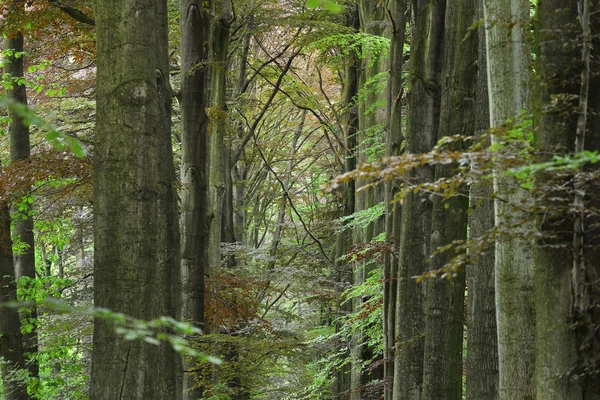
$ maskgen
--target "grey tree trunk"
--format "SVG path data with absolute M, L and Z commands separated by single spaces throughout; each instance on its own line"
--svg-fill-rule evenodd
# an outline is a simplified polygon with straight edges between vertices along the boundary
M 384 340 L 384 398 L 392 399 L 393 390 L 395 328 L 398 252 L 398 248 L 400 236 L 400 224 L 401 210 L 399 202 L 391 203 L 400 188 L 400 181 L 394 181 L 386 184 L 385 200 L 386 204 L 386 239 L 391 246 L 384 259 L 384 298 L 383 302 L 384 312 L 383 330 Z M 404 48 L 406 32 L 406 20 L 407 2 L 403 0 L 391 2 L 389 17 L 391 28 L 390 72 L 388 102 L 389 125 L 386 141 L 386 156 L 399 156 L 401 152 L 401 145 L 403 141 L 402 126 L 403 75 Z
M 165 192 L 161 187 L 159 165 L 166 150 L 158 150 L 165 142 L 166 111 L 160 103 L 161 86 L 166 84 L 163 68 L 168 54 L 163 46 L 158 44 L 156 30 L 166 26 L 165 3 L 161 0 L 98 0 L 95 7 L 97 40 L 97 112 L 96 143 L 94 163 L 94 306 L 126 314 L 135 318 L 147 320 L 168 314 L 173 284 L 165 280 L 165 264 L 161 264 L 164 238 L 159 230 L 164 224 L 158 214 L 169 207 L 161 208 L 159 198 Z M 127 341 L 117 334 L 112 323 L 102 318 L 95 318 L 94 329 L 90 399 L 177 399 L 175 375 L 170 369 L 175 356 L 164 348 L 139 341 Z
M 512 238 L 528 230 L 532 231 L 532 227 L 514 227 L 522 217 L 522 213 L 516 213 L 514 206 L 520 204 L 527 193 L 510 187 L 508 179 L 499 170 L 494 176 L 494 188 L 498 199 L 495 203 L 495 216 L 496 224 L 506 235 L 496 244 L 495 275 L 499 365 L 499 398 L 503 400 L 531 399 L 535 396 L 534 379 L 534 327 L 533 290 L 532 286 L 534 258 L 532 243 Z M 483 4 L 486 32 L 488 83 L 490 103 L 490 127 L 498 127 L 508 119 L 515 117 L 528 105 L 528 89 L 530 56 L 529 29 L 529 0 L 483 0 Z M 493 137 L 492 142 L 498 142 L 497 138 Z
M 414 277 L 421 275 L 426 271 L 430 250 L 432 205 L 431 201 L 420 193 L 411 193 L 405 198 L 402 209 L 396 307 L 396 331 L 393 400 L 421 399 L 423 394 L 423 366 L 425 323 L 424 311 L 425 285 L 416 282 Z M 412 22 L 408 112 L 406 139 L 406 151 L 413 154 L 429 152 L 436 142 L 440 115 L 443 52 L 444 46 L 444 29 L 445 1 L 411 0 L 411 18 Z M 431 181 L 435 172 L 429 167 L 422 167 L 410 175 L 415 182 Z
M 17 279 L 24 277 L 31 279 L 36 279 L 33 209 L 30 202 L 26 202 L 23 210 L 13 206 L 11 210 L 13 226 L 12 233 L 13 237 L 24 245 L 22 252 L 13 254 L 15 270 L 15 275 Z M 4 73 L 11 76 L 15 80 L 12 89 L 7 89 L 7 97 L 22 104 L 27 104 L 27 93 L 25 84 L 19 84 L 15 81 L 24 77 L 24 39 L 20 32 L 5 40 L 5 48 L 13 51 L 5 58 Z M 18 113 L 9 108 L 9 116 L 12 120 L 9 126 L 10 144 L 10 161 L 19 161 L 29 158 L 31 149 L 29 128 Z M 32 378 L 39 378 L 39 367 L 37 359 L 38 346 L 37 325 L 37 308 L 34 302 L 27 310 L 21 313 L 21 319 L 25 318 L 33 321 L 34 330 L 24 336 L 25 353 L 30 354 L 27 364 L 28 370 Z M 14 0 L 11 4 L 11 12 L 20 13 L 24 12 L 24 1 Z
M 195 323 L 204 328 L 205 322 L 204 304 L 205 300 L 205 275 L 208 270 L 207 245 L 208 234 L 207 207 L 207 139 L 208 119 L 206 112 L 208 101 L 206 94 L 207 76 L 207 55 L 205 49 L 208 44 L 210 28 L 210 20 L 202 0 L 180 0 L 180 12 L 182 75 L 181 90 L 182 133 L 181 178 L 182 185 L 181 200 L 181 252 L 182 304 L 181 315 L 184 320 Z M 194 360 L 185 360 L 183 381 L 184 399 L 194 400 L 202 396 L 202 390 L 195 382 L 196 368 Z
M 164 290 L 165 296 L 165 314 L 181 320 L 181 290 L 179 210 L 172 142 L 171 121 L 173 92 L 170 84 L 169 59 L 165 55 L 169 54 L 168 27 L 168 13 L 167 2 L 159 1 L 157 5 L 156 45 L 157 51 L 157 86 L 160 124 L 158 140 L 158 240 L 157 244 L 158 250 L 159 280 L 157 279 L 157 291 Z M 165 379 L 168 384 L 162 389 L 163 397 L 178 400 L 182 398 L 182 387 L 183 371 L 182 360 L 167 343 L 161 346 L 161 358 L 164 362 Z
M 3 389 L 5 400 L 30 400 L 27 392 L 26 381 L 15 379 L 14 375 L 26 369 L 25 358 L 18 311 L 17 308 L 3 306 L 5 302 L 17 301 L 17 294 L 15 282 L 15 276 L 10 229 L 10 215 L 8 206 L 5 200 L 0 200 L 0 305 L 0 333 L 0 355 L 3 359 L 2 368 Z
M 356 136 L 358 129 L 358 108 L 355 97 L 358 92 L 358 69 L 359 61 L 355 54 L 350 54 L 344 68 L 344 83 L 342 95 L 342 100 L 347 110 L 343 118 L 343 124 L 345 143 L 344 156 L 345 162 L 344 171 L 353 171 L 356 167 L 356 160 L 354 152 L 357 143 Z M 337 291 L 341 293 L 352 284 L 352 266 L 340 259 L 352 245 L 352 234 L 349 229 L 337 233 L 335 249 L 335 264 L 334 269 L 336 277 Z M 350 365 L 347 364 L 335 371 L 335 391 L 336 399 L 348 399 L 347 392 L 350 388 Z M 355 211 L 355 181 L 349 181 L 342 186 L 342 216 L 351 216 Z M 348 13 L 346 25 L 358 31 L 359 23 L 358 8 L 354 6 Z M 352 312 L 350 301 L 340 306 L 342 313 Z M 345 346 L 347 343 L 339 343 L 338 346 Z M 336 332 L 340 328 L 339 323 L 336 327 Z
M 228 58 L 230 35 L 230 26 L 233 19 L 230 0 L 222 0 L 213 3 L 211 26 L 210 66 L 211 70 L 210 87 L 209 115 L 208 172 L 208 194 L 207 213 L 209 228 L 207 241 L 208 249 L 208 277 L 218 271 L 221 261 L 221 243 L 223 227 L 224 207 L 226 184 L 226 174 L 230 174 L 226 160 L 226 152 L 231 151 L 225 143 L 225 137 L 227 133 L 226 89 L 226 70 Z M 210 329 L 213 324 L 209 324 L 206 328 Z
M 463 267 L 451 272 L 451 279 L 434 278 L 426 280 L 427 292 L 425 315 L 425 338 L 423 392 L 423 399 L 460 399 L 462 395 L 462 359 L 464 310 L 465 273 Z M 477 0 L 447 0 L 445 19 L 444 58 L 440 123 L 438 129 L 438 137 L 458 135 L 472 135 L 475 129 L 475 100 L 477 80 L 472 78 L 477 75 L 478 38 L 476 34 L 466 35 L 476 20 Z M 465 187 L 462 194 L 445 201 L 439 195 L 433 199 L 433 208 L 431 242 L 431 251 L 458 241 L 465 240 L 467 236 L 467 222 L 468 198 Z M 457 254 L 453 251 L 445 251 L 434 256 L 431 265 L 432 269 L 441 269 Z M 456 165 L 452 164 L 436 165 L 435 180 L 452 177 Z
M 583 395 L 581 385 L 569 373 L 578 361 L 576 333 L 572 326 L 572 308 L 574 304 L 573 290 L 571 282 L 571 269 L 573 265 L 573 252 L 571 248 L 573 219 L 565 215 L 550 215 L 540 221 L 540 229 L 544 236 L 536 246 L 535 261 L 535 313 L 536 317 L 535 372 L 536 393 L 538 399 L 558 400 L 581 399 Z M 535 98 L 536 148 L 546 154 L 539 162 L 548 161 L 551 154 L 563 154 L 575 151 L 577 117 L 574 112 L 569 119 L 563 107 L 552 103 L 553 96 L 567 95 L 578 96 L 579 90 L 580 72 L 572 67 L 573 63 L 579 56 L 575 43 L 580 33 L 577 7 L 578 1 L 543 0 L 538 2 L 535 22 L 537 47 L 536 69 L 541 80 Z M 547 184 L 549 177 L 540 173 L 537 180 L 538 187 Z M 550 209 L 561 206 L 548 199 L 542 205 Z
M 490 248 L 478 257 L 477 261 L 467 267 L 466 276 L 468 289 L 467 302 L 467 347 L 466 370 L 466 395 L 468 400 L 497 400 L 499 381 L 498 372 L 498 354 L 496 321 L 494 265 L 495 261 L 495 246 L 493 242 Z M 471 205 L 472 211 L 469 221 L 469 240 L 483 241 L 487 233 L 491 233 L 495 225 L 494 212 L 493 190 L 491 180 L 482 180 L 471 185 Z M 479 135 L 489 128 L 489 103 L 487 81 L 485 31 L 483 26 L 477 28 L 478 44 L 477 77 L 475 127 L 475 134 Z M 477 4 L 477 20 L 481 19 L 483 15 L 482 5 Z

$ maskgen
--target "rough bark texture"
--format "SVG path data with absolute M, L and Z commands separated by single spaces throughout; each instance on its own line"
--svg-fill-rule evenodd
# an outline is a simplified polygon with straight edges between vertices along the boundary
M 158 93 L 160 126 L 158 136 L 158 236 L 157 244 L 158 252 L 159 278 L 156 282 L 158 291 L 164 290 L 165 296 L 165 314 L 180 319 L 181 297 L 180 246 L 179 211 L 172 143 L 171 126 L 172 103 L 173 95 L 170 83 L 169 58 L 165 55 L 169 54 L 168 27 L 168 13 L 167 2 L 159 1 L 157 5 L 156 45 L 157 51 L 157 89 Z M 182 360 L 166 342 L 161 348 L 161 357 L 164 362 L 165 379 L 169 383 L 163 390 L 164 397 L 176 400 L 182 399 Z
M 132 317 L 147 320 L 168 314 L 171 284 L 165 281 L 165 271 L 160 262 L 161 240 L 159 210 L 159 197 L 161 193 L 159 182 L 160 145 L 164 143 L 165 115 L 159 104 L 159 88 L 164 60 L 168 55 L 156 40 L 157 27 L 166 26 L 164 8 L 162 0 L 98 0 L 95 5 L 97 41 L 97 122 L 94 164 L 94 298 L 95 306 L 126 314 Z M 114 325 L 101 317 L 94 320 L 91 387 L 90 399 L 177 399 L 175 376 L 169 369 L 172 365 L 167 361 L 165 348 L 140 341 L 127 341 L 115 332 Z
M 384 319 L 383 323 L 384 345 L 384 398 L 391 399 L 393 391 L 395 326 L 398 254 L 398 248 L 400 236 L 400 224 L 401 210 L 399 202 L 391 203 L 400 188 L 400 181 L 394 181 L 386 184 L 386 239 L 391 247 L 384 260 Z M 402 128 L 403 74 L 404 49 L 406 30 L 406 12 L 407 4 L 406 0 L 392 1 L 390 7 L 389 20 L 391 27 L 390 73 L 388 103 L 389 123 L 386 141 L 386 156 L 397 156 L 401 154 L 401 146 L 403 139 Z
M 0 355 L 3 359 L 2 366 L 4 400 L 29 400 L 25 381 L 14 379 L 13 375 L 26 368 L 22 337 L 20 329 L 19 315 L 16 308 L 2 306 L 5 302 L 17 301 L 11 236 L 10 235 L 10 218 L 8 206 L 5 201 L 0 200 Z
M 26 202 L 23 209 L 13 206 L 11 211 L 13 226 L 12 233 L 13 237 L 24 245 L 22 251 L 14 255 L 15 273 L 16 279 L 26 277 L 32 279 L 36 279 L 34 226 L 31 203 Z M 18 84 L 15 80 L 24 78 L 24 39 L 21 33 L 16 33 L 6 40 L 6 48 L 13 52 L 5 58 L 4 73 L 15 79 L 12 89 L 7 89 L 6 97 L 23 104 L 27 105 L 27 93 L 25 84 Z M 9 126 L 10 144 L 10 161 L 19 161 L 29 158 L 31 149 L 29 127 L 23 123 L 23 118 L 13 110 L 9 109 L 9 116 L 12 120 Z M 25 352 L 32 355 L 31 359 L 27 361 L 28 370 L 32 377 L 39 378 L 39 368 L 37 360 L 38 344 L 37 327 L 24 336 Z M 21 318 L 33 319 L 37 325 L 37 307 L 33 303 L 25 312 L 21 313 Z M 11 4 L 11 12 L 18 13 L 24 12 L 24 2 L 20 0 L 14 0 Z
M 555 215 L 551 213 L 540 221 L 540 228 L 544 236 L 536 248 L 534 273 L 536 330 L 535 352 L 536 390 L 538 399 L 559 400 L 582 399 L 582 390 L 579 382 L 573 381 L 569 373 L 576 364 L 578 358 L 575 332 L 572 328 L 571 312 L 573 304 L 571 280 L 571 269 L 573 262 L 571 247 L 573 220 L 566 215 Z M 578 95 L 580 70 L 573 67 L 578 64 L 579 56 L 575 46 L 568 43 L 575 41 L 580 30 L 577 18 L 577 1 L 551 0 L 540 0 L 537 5 L 536 26 L 536 37 L 538 50 L 536 68 L 540 78 L 536 93 L 535 122 L 537 128 L 535 146 L 548 155 L 540 158 L 540 162 L 547 161 L 551 154 L 573 152 L 575 145 L 576 117 L 566 118 L 565 110 L 557 104 L 550 106 L 553 95 Z M 543 186 L 550 178 L 542 174 L 537 179 L 538 186 Z M 541 204 L 550 209 L 560 206 L 549 199 Z
M 393 400 L 421 399 L 423 387 L 423 364 L 425 327 L 424 308 L 425 284 L 417 283 L 414 277 L 423 274 L 427 268 L 430 251 L 432 204 L 428 198 L 420 193 L 411 193 L 406 197 L 402 207 L 402 212 L 396 312 L 396 338 Z M 432 149 L 436 141 L 440 116 L 441 84 L 441 75 L 444 40 L 444 31 L 445 1 L 412 0 L 411 4 L 412 22 L 410 71 L 409 72 L 408 116 L 406 138 L 406 151 L 413 154 L 427 152 Z M 417 182 L 432 181 L 434 170 L 429 167 L 423 167 L 414 172 L 411 177 Z
M 213 4 L 213 11 L 210 53 L 210 60 L 211 66 L 209 115 L 208 172 L 208 199 L 207 208 L 209 228 L 208 239 L 208 275 L 215 273 L 219 268 L 221 261 L 221 253 L 220 249 L 223 229 L 223 223 L 226 182 L 226 174 L 230 174 L 226 161 L 226 154 L 229 150 L 224 143 L 227 132 L 226 89 L 226 70 L 230 36 L 230 25 L 232 21 L 231 6 L 229 0 L 222 0 Z
M 462 352 L 463 342 L 465 278 L 464 267 L 452 272 L 452 279 L 428 279 L 426 304 L 423 399 L 460 399 L 462 394 Z M 440 122 L 438 130 L 438 139 L 444 136 L 463 135 L 470 136 L 474 133 L 476 78 L 477 70 L 478 38 L 476 34 L 467 35 L 468 30 L 476 21 L 476 0 L 448 0 L 446 6 L 445 25 L 443 78 Z M 467 235 L 467 221 L 468 195 L 463 194 L 444 201 L 439 195 L 433 199 L 433 208 L 431 242 L 431 252 L 455 241 L 465 240 Z M 430 268 L 437 269 L 442 268 L 457 254 L 452 251 L 445 251 L 436 255 L 433 259 Z M 436 165 L 435 176 L 436 180 L 452 177 L 455 164 Z
M 484 254 L 479 255 L 477 262 L 468 266 L 466 271 L 468 291 L 467 302 L 467 347 L 466 370 L 466 396 L 468 400 L 496 400 L 498 396 L 498 359 L 494 269 L 495 261 L 495 246 L 493 242 Z M 471 205 L 472 211 L 469 221 L 470 240 L 480 241 L 484 240 L 484 236 L 493 230 L 495 222 L 494 217 L 494 202 L 491 197 L 493 190 L 491 180 L 475 182 L 471 187 Z M 485 39 L 485 31 L 483 25 L 477 29 L 479 51 L 477 65 L 476 111 L 475 126 L 476 134 L 480 134 L 489 128 L 489 100 L 488 96 Z M 478 4 L 477 20 L 483 17 L 482 6 Z M 480 168 L 477 164 L 474 168 Z
M 515 227 L 524 214 L 515 212 L 526 194 L 509 186 L 508 178 L 498 171 L 494 179 L 494 189 L 499 199 L 495 203 L 495 213 L 496 225 L 505 233 L 496 246 L 495 275 L 499 359 L 500 399 L 505 400 L 533 399 L 535 395 L 534 380 L 534 320 L 532 283 L 533 275 L 533 245 L 525 240 L 511 239 L 532 227 Z M 527 108 L 530 55 L 530 44 L 527 39 L 529 28 L 529 0 L 483 0 L 486 31 L 488 83 L 490 103 L 490 125 L 497 128 L 508 119 L 517 116 L 521 110 Z M 492 141 L 497 142 L 497 137 L 493 137 Z

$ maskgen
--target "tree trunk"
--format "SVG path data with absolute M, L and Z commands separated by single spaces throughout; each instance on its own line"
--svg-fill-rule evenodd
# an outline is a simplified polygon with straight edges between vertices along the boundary
M 451 279 L 430 278 L 426 280 L 427 290 L 426 306 L 423 393 L 423 399 L 460 399 L 462 395 L 462 351 L 463 343 L 465 278 L 464 267 L 450 272 Z M 475 128 L 475 108 L 476 80 L 472 78 L 477 75 L 478 38 L 476 34 L 467 36 L 468 31 L 476 20 L 477 0 L 447 0 L 445 23 L 444 58 L 440 123 L 438 130 L 438 137 L 458 135 L 472 135 Z M 436 196 L 433 201 L 433 208 L 431 242 L 431 251 L 435 251 L 440 247 L 459 241 L 465 240 L 467 236 L 467 220 L 468 198 L 464 190 L 461 194 L 444 201 L 442 197 Z M 449 249 L 434 256 L 431 266 L 434 270 L 442 268 L 457 254 Z M 434 175 L 436 180 L 452 177 L 457 164 L 438 164 Z
M 398 252 L 400 233 L 401 208 L 399 202 L 392 202 L 396 194 L 400 189 L 401 182 L 397 180 L 386 184 L 385 198 L 386 208 L 386 240 L 391 246 L 384 258 L 384 292 L 383 296 L 384 318 L 383 324 L 384 346 L 384 398 L 392 399 L 393 389 L 395 328 Z M 390 63 L 391 67 L 389 84 L 388 105 L 389 123 L 386 144 L 386 156 L 399 156 L 401 152 L 401 145 L 403 140 L 402 125 L 403 70 L 407 4 L 405 0 L 392 2 L 389 16 L 391 27 L 391 40 Z
M 11 209 L 13 227 L 12 232 L 13 237 L 24 245 L 20 253 L 13 254 L 16 279 L 23 278 L 36 279 L 34 226 L 32 205 L 28 202 L 24 202 L 22 209 L 13 205 Z M 12 89 L 7 89 L 7 97 L 15 101 L 27 105 L 26 85 L 17 83 L 18 79 L 24 78 L 24 39 L 22 33 L 18 32 L 6 40 L 6 48 L 13 52 L 5 58 L 4 73 L 11 76 L 14 80 Z M 30 157 L 30 134 L 28 125 L 24 124 L 23 118 L 13 110 L 9 108 L 9 116 L 12 121 L 9 126 L 10 142 L 10 158 L 11 162 L 24 160 Z M 32 331 L 24 335 L 25 354 L 29 354 L 26 366 L 32 378 L 39 378 L 39 365 L 37 360 L 38 346 L 37 323 L 37 308 L 34 301 L 31 306 L 21 313 L 21 319 L 30 319 L 34 327 Z M 11 12 L 18 13 L 24 13 L 24 1 L 14 0 L 11 4 Z M 33 282 L 26 286 L 34 286 Z
M 499 380 L 498 373 L 498 358 L 494 277 L 495 243 L 483 253 L 479 255 L 476 262 L 467 266 L 466 277 L 468 287 L 467 304 L 467 348 L 466 371 L 466 395 L 468 400 L 497 400 Z M 470 240 L 481 241 L 494 229 L 494 202 L 492 198 L 493 189 L 491 180 L 475 182 L 471 187 L 471 205 L 472 211 L 469 221 Z M 480 135 L 489 128 L 489 103 L 487 83 L 485 31 L 483 26 L 477 29 L 478 41 L 478 53 L 477 68 L 475 134 Z M 477 4 L 477 20 L 481 19 L 483 15 L 482 5 Z
M 158 148 L 165 143 L 165 110 L 160 106 L 161 86 L 166 84 L 163 68 L 167 54 L 156 39 L 156 27 L 166 27 L 165 5 L 162 0 L 131 1 L 99 0 L 96 4 L 97 60 L 97 110 L 96 143 L 94 163 L 94 305 L 147 321 L 168 314 L 170 282 L 165 282 L 165 264 L 161 265 L 164 240 L 158 229 L 164 225 L 158 214 L 168 208 L 160 208 L 159 196 L 165 193 L 160 188 L 160 155 L 168 150 Z M 166 393 L 177 387 L 165 349 L 139 340 L 129 341 L 117 334 L 112 323 L 105 319 L 97 317 L 94 322 L 94 329 L 90 399 L 165 399 L 178 398 L 174 392 Z
M 157 279 L 157 291 L 165 290 L 165 315 L 180 319 L 181 290 L 179 210 L 172 142 L 171 122 L 173 92 L 170 84 L 169 59 L 164 55 L 169 55 L 168 26 L 168 12 L 167 1 L 158 1 L 157 8 L 156 42 L 157 48 L 157 85 L 160 125 L 158 139 L 158 213 L 159 223 L 157 244 L 158 250 L 159 280 Z M 183 371 L 182 360 L 167 343 L 161 345 L 161 357 L 164 361 L 164 370 L 161 397 L 171 399 L 178 400 L 182 399 L 182 387 Z
M 525 216 L 516 208 L 525 199 L 526 193 L 519 190 L 511 190 L 508 179 L 501 171 L 496 171 L 494 179 L 494 188 L 496 193 L 495 210 L 496 225 L 503 233 L 501 240 L 496 244 L 495 275 L 499 362 L 499 391 L 501 400 L 533 399 L 535 395 L 534 380 L 534 320 L 532 279 L 533 275 L 533 247 L 528 239 L 511 239 L 532 230 L 532 226 L 519 226 Z M 517 116 L 521 110 L 527 108 L 530 55 L 530 44 L 527 39 L 529 28 L 529 0 L 483 0 L 486 30 L 487 64 L 490 105 L 490 122 L 492 127 L 498 127 L 509 119 Z M 495 144 L 499 140 L 495 135 L 492 140 Z
M 358 92 L 358 68 L 359 60 L 354 54 L 350 54 L 344 68 L 344 82 L 342 94 L 342 101 L 345 106 L 346 112 L 343 118 L 343 126 L 345 142 L 344 156 L 345 162 L 345 172 L 354 170 L 356 166 L 356 159 L 354 153 L 356 145 L 356 134 L 358 130 L 358 108 L 355 98 Z M 336 277 L 336 290 L 340 294 L 352 284 L 352 266 L 341 259 L 352 244 L 352 238 L 351 231 L 347 229 L 337 233 L 335 249 L 335 264 L 334 269 Z M 347 392 L 350 388 L 350 365 L 347 364 L 335 371 L 335 387 L 336 399 L 348 399 Z M 342 216 L 351 216 L 355 211 L 355 181 L 349 181 L 342 186 Z M 355 5 L 348 13 L 346 25 L 358 31 L 359 23 L 358 10 Z M 350 301 L 338 306 L 341 313 L 348 313 L 352 311 Z M 346 346 L 346 343 L 338 343 L 338 347 Z M 336 332 L 340 329 L 339 323 L 336 323 Z
M 430 251 L 432 204 L 430 200 L 421 193 L 411 193 L 406 197 L 402 206 L 402 213 L 396 313 L 396 347 L 393 400 L 421 399 L 423 386 L 423 365 L 425 324 L 424 311 L 425 285 L 416 282 L 415 277 L 423 274 L 426 270 Z M 406 139 L 406 151 L 412 154 L 429 152 L 435 144 L 440 116 L 442 62 L 443 58 L 445 1 L 411 0 L 412 23 L 408 115 Z M 432 181 L 434 172 L 432 167 L 421 167 L 410 175 L 415 182 Z
M 208 222 L 206 218 L 207 160 L 207 137 L 208 119 L 205 110 L 207 106 L 206 89 L 206 69 L 207 55 L 205 51 L 209 37 L 209 17 L 201 0 L 180 0 L 180 12 L 182 73 L 181 94 L 182 132 L 181 181 L 183 187 L 181 197 L 181 229 L 182 319 L 192 322 L 204 328 L 205 276 L 207 269 L 207 240 Z M 194 360 L 185 360 L 184 365 L 184 377 L 183 381 L 184 399 L 195 400 L 202 396 L 202 390 L 195 382 L 196 368 Z
M 29 400 L 30 398 L 27 393 L 27 386 L 25 380 L 15 379 L 26 367 L 22 337 L 20 328 L 18 308 L 12 307 L 5 307 L 4 303 L 17 300 L 17 294 L 15 282 L 15 276 L 10 229 L 10 217 L 8 205 L 5 200 L 0 200 L 0 333 L 0 354 L 3 359 L 2 366 L 3 391 L 5 400 Z
M 578 358 L 575 332 L 572 328 L 571 311 L 573 303 L 571 280 L 571 269 L 573 264 L 572 249 L 568 245 L 572 239 L 573 220 L 565 215 L 555 215 L 550 214 L 539 222 L 543 237 L 536 247 L 535 262 L 535 305 L 536 327 L 535 358 L 535 382 L 538 399 L 559 400 L 582 399 L 582 391 L 579 382 L 574 381 L 569 373 L 575 365 Z M 570 152 L 575 150 L 576 117 L 567 118 L 564 108 L 557 105 L 552 106 L 552 97 L 559 95 L 578 95 L 580 74 L 572 66 L 579 57 L 574 44 L 580 32 L 577 9 L 578 1 L 540 0 L 537 5 L 536 26 L 537 55 L 536 66 L 540 80 L 536 98 L 536 148 L 546 154 L 539 162 L 549 161 L 551 154 Z M 537 186 L 543 186 L 550 178 L 542 173 L 537 180 Z M 560 207 L 560 202 L 554 205 L 550 199 L 541 204 L 550 209 Z
M 218 271 L 221 263 L 221 244 L 224 210 L 226 174 L 230 174 L 226 160 L 225 153 L 230 151 L 224 142 L 227 131 L 226 86 L 226 70 L 228 58 L 230 35 L 230 26 L 233 19 L 231 12 L 231 4 L 229 0 L 224 0 L 213 3 L 211 33 L 210 59 L 211 63 L 209 123 L 208 164 L 208 196 L 207 211 L 209 227 L 208 238 L 208 276 L 212 275 Z M 206 328 L 210 330 L 211 323 Z

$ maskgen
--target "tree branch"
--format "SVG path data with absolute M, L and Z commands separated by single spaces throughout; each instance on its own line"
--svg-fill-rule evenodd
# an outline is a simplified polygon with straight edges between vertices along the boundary
M 77 21 L 88 25 L 95 26 L 95 20 L 80 10 L 74 7 L 67 5 L 63 3 L 58 0 L 48 0 L 50 4 L 59 9 L 68 15 L 72 18 Z

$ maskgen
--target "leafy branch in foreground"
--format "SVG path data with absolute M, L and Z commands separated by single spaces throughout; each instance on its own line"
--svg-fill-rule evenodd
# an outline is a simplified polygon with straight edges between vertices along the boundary
M 194 358 L 200 362 L 207 362 L 218 365 L 222 363 L 220 359 L 199 351 L 189 345 L 189 339 L 203 335 L 203 331 L 189 323 L 178 321 L 173 318 L 164 316 L 152 320 L 146 321 L 133 318 L 122 313 L 118 313 L 104 308 L 94 307 L 84 307 L 70 306 L 55 298 L 48 298 L 36 302 L 36 306 L 42 306 L 61 314 L 67 313 L 85 315 L 105 320 L 113 324 L 116 332 L 126 340 L 141 340 L 153 345 L 159 345 L 164 342 L 168 343 L 174 350 L 181 354 Z M 0 307 L 27 308 L 31 302 L 10 301 L 0 304 Z

